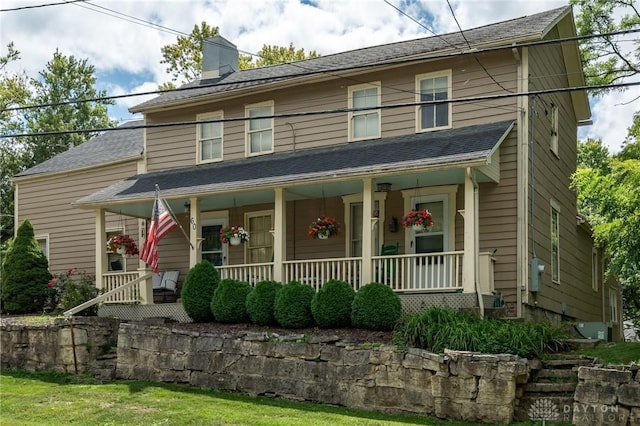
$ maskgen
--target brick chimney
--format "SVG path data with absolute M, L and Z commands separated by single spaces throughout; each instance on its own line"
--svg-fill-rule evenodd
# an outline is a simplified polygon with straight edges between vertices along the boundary
M 214 37 L 206 39 L 203 44 L 202 75 L 202 79 L 207 79 L 220 77 L 229 74 L 238 70 L 238 66 L 239 54 L 236 46 L 224 38 L 218 35 Z

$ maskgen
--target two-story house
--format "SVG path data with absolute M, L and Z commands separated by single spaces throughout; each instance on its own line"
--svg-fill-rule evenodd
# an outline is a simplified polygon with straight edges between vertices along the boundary
M 160 269 L 180 271 L 181 278 L 202 259 L 214 263 L 223 276 L 246 280 L 300 281 L 318 288 L 329 279 L 343 279 L 357 288 L 372 281 L 384 282 L 401 295 L 405 309 L 413 311 L 436 304 L 483 309 L 504 305 L 510 317 L 571 319 L 620 323 L 620 290 L 603 280 L 603 260 L 577 207 L 569 182 L 576 165 L 577 127 L 591 116 L 586 92 L 566 89 L 584 85 L 577 43 L 569 38 L 576 35 L 571 7 L 566 7 L 456 33 L 370 47 L 291 63 L 239 71 L 237 47 L 222 37 L 209 40 L 204 49 L 202 78 L 130 109 L 145 116 L 140 128 L 131 125 L 100 136 L 101 144 L 90 142 L 16 176 L 16 218 L 29 219 L 47 246 L 52 270 L 74 267 L 95 268 L 99 286 L 110 289 L 146 274 L 145 265 L 132 258 L 125 259 L 123 270 L 112 270 L 114 254 L 103 250 L 110 233 L 127 231 L 143 241 L 157 186 L 182 226 L 160 241 Z M 341 233 L 326 240 L 309 237 L 309 223 L 326 214 L 339 221 Z M 429 209 L 435 222 L 430 229 L 403 228 L 401 219 L 412 209 Z M 232 225 L 244 226 L 251 238 L 239 247 L 220 243 L 219 230 Z M 148 286 L 142 279 L 138 296 L 149 302 Z M 76 151 L 83 161 L 64 162 Z

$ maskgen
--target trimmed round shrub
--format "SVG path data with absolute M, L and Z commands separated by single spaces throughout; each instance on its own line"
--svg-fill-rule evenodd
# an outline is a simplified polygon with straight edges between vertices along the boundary
M 312 287 L 303 284 L 295 281 L 292 281 L 281 288 L 276 295 L 274 307 L 274 316 L 279 325 L 286 328 L 302 328 L 313 324 L 313 317 L 311 311 L 311 302 L 315 293 Z
M 278 290 L 282 288 L 282 284 L 278 282 L 266 280 L 257 283 L 246 299 L 246 309 L 251 322 L 260 325 L 275 325 L 274 308 L 276 294 Z
M 338 280 L 329 280 L 322 287 L 314 296 L 311 303 L 311 309 L 314 320 L 319 326 L 324 328 L 339 327 L 347 327 L 351 325 L 351 316 L 352 304 L 355 294 L 355 292 L 351 285 L 344 281 Z
M 211 311 L 216 321 L 223 323 L 238 323 L 247 322 L 248 318 L 246 307 L 246 303 L 247 295 L 251 292 L 252 288 L 249 283 L 233 279 L 224 279 L 220 281 L 215 290 L 211 302 Z
M 214 317 L 211 311 L 211 303 L 214 292 L 220 280 L 218 272 L 211 263 L 205 260 L 194 266 L 188 273 L 183 284 L 181 292 L 181 300 L 186 313 L 195 322 L 208 322 L 213 321 Z
M 0 299 L 2 303 L 2 311 L 11 314 L 42 312 L 49 293 L 48 283 L 53 278 L 48 269 L 48 261 L 45 255 L 41 251 L 35 238 L 33 228 L 29 221 L 25 220 L 18 228 L 16 237 L 10 245 L 2 262 L 2 282 L 0 286 Z
M 378 283 L 369 283 L 358 290 L 353 300 L 351 316 L 352 324 L 355 327 L 383 331 L 392 330 L 401 316 L 401 302 L 399 297 L 391 288 L 386 285 Z

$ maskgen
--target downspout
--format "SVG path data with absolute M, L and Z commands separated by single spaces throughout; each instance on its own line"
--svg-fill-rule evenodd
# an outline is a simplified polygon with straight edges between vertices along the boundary
M 479 278 L 479 187 L 472 168 L 467 168 L 466 172 L 473 185 L 474 207 L 473 211 L 475 224 L 474 235 L 474 281 L 476 292 L 478 299 L 478 304 L 480 312 L 480 317 L 483 318 L 485 313 L 483 296 Z

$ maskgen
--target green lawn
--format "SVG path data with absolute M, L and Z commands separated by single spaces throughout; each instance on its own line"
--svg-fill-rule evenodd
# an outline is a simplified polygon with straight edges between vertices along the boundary
M 601 342 L 594 348 L 580 350 L 575 352 L 584 355 L 596 357 L 606 363 L 619 364 L 629 364 L 633 362 L 640 364 L 640 342 L 623 342 L 613 343 Z
M 385 415 L 311 403 L 297 403 L 262 397 L 254 398 L 240 394 L 206 391 L 187 386 L 139 381 L 118 381 L 107 384 L 97 384 L 91 378 L 49 373 L 32 373 L 4 371 L 0 375 L 0 425 L 145 425 L 386 425 L 461 425 L 465 423 L 447 422 L 427 417 L 415 416 Z

